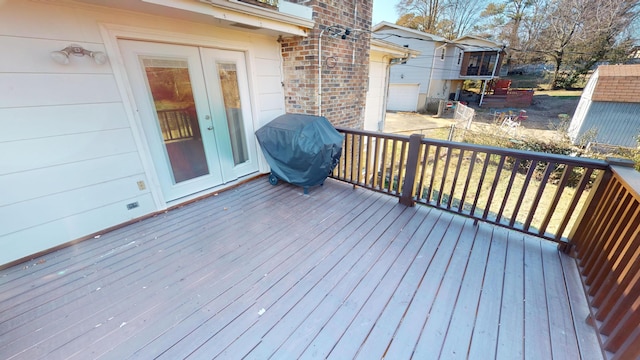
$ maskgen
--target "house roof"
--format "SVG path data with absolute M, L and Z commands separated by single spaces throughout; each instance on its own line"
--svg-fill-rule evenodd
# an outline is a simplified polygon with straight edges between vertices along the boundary
M 472 51 L 501 50 L 503 47 L 503 45 L 488 39 L 477 36 L 471 35 L 466 35 L 453 40 L 459 47 L 466 51 Z
M 451 42 L 443 37 L 437 35 L 431 34 L 421 31 L 405 27 L 395 24 L 384 21 L 379 23 L 372 28 L 372 32 L 376 32 L 384 30 L 386 28 L 404 31 L 414 36 L 422 39 L 429 40 L 437 42 Z
M 371 50 L 382 52 L 390 55 L 396 58 L 400 58 L 413 57 L 418 55 L 422 52 L 409 48 L 390 42 L 378 39 L 372 38 L 371 41 Z
M 630 65 L 600 65 L 593 76 L 597 76 L 597 82 L 592 94 L 592 101 L 631 103 L 640 103 L 640 64 L 634 64 Z

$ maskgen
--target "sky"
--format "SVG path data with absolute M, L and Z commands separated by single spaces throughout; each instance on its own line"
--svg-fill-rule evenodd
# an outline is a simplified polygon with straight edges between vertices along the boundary
M 373 0 L 373 9 L 372 24 L 375 25 L 382 21 L 386 21 L 394 24 L 398 17 L 396 12 L 395 7 L 399 0 Z

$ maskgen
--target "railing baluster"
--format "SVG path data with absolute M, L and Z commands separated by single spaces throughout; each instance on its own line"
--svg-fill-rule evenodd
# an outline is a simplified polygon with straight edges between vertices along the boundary
M 357 171 L 356 146 L 357 138 L 361 135 L 353 134 L 352 138 L 351 147 L 351 163 L 349 179 L 350 180 L 357 183 L 356 176 L 355 176 Z
M 382 157 L 380 163 L 381 168 L 380 185 L 379 189 L 384 191 L 387 169 L 386 164 L 387 154 L 387 150 L 388 146 L 386 137 L 385 139 L 384 137 L 381 147 L 382 145 Z
M 528 190 L 531 179 L 538 165 L 538 161 L 532 161 L 528 170 L 519 196 L 513 211 L 512 217 L 509 223 L 509 227 L 514 227 L 520 209 Z
M 406 142 L 402 142 L 401 146 L 400 155 L 400 159 L 398 165 L 398 172 L 397 179 L 398 177 L 397 184 L 396 193 L 402 193 L 403 181 L 403 174 L 406 170 L 406 161 L 405 152 L 407 149 L 407 144 Z
M 422 157 L 420 168 L 420 179 L 417 185 L 416 194 L 417 201 L 421 201 L 423 195 L 424 189 L 423 190 L 424 184 L 424 179 L 426 174 L 427 162 L 429 151 L 429 146 L 430 145 L 426 144 L 422 146 L 421 145 Z
M 367 187 L 372 186 L 372 183 L 370 181 L 371 167 L 371 151 L 372 145 L 371 143 L 373 139 L 369 136 L 367 136 L 366 141 L 365 167 L 364 180 L 364 186 Z
M 392 142 L 391 157 L 389 169 L 389 178 L 387 186 L 387 192 L 392 193 L 392 188 L 394 177 L 394 167 L 396 158 L 397 144 L 397 140 L 393 139 Z
M 500 207 L 496 218 L 496 222 L 500 223 L 505 208 L 511 193 L 512 188 L 521 163 L 521 159 L 517 158 L 515 164 L 514 162 L 511 175 Z
M 417 134 L 410 137 L 407 157 L 405 179 L 404 183 L 400 182 L 399 186 L 402 186 L 402 194 L 399 202 L 407 206 L 413 206 L 415 203 L 413 194 L 415 190 L 414 184 L 416 183 L 416 178 L 420 151 L 422 147 L 421 144 L 422 136 Z M 403 142 L 403 155 L 405 145 Z
M 447 153 L 442 176 L 439 192 L 436 203 L 436 206 L 440 206 L 444 194 L 444 190 L 448 172 L 449 172 L 449 168 L 451 156 L 451 148 L 446 148 Z
M 459 176 L 460 170 L 462 166 L 462 162 L 464 155 L 464 149 L 459 149 L 458 157 L 458 161 L 457 163 L 455 172 L 450 191 L 449 201 L 447 205 L 447 209 L 451 209 L 453 202 L 455 194 L 455 189 L 457 184 L 457 180 Z
M 477 152 L 473 151 L 470 161 L 470 165 L 469 166 L 465 183 L 458 210 L 459 213 L 462 213 L 464 208 L 464 204 L 466 203 L 466 197 L 470 182 L 472 177 L 476 159 L 477 157 Z
M 578 203 L 584 192 L 588 184 L 593 173 L 593 169 L 585 168 L 582 176 L 579 182 L 578 187 L 575 192 L 572 199 L 570 204 L 567 208 L 559 227 L 556 233 L 555 239 L 560 242 L 562 235 L 568 224 L 570 219 L 574 213 L 574 211 L 577 207 Z
M 497 186 L 499 183 L 506 156 L 500 156 L 500 159 L 492 185 L 487 201 L 486 207 L 482 218 L 486 220 L 488 217 L 495 193 Z
M 360 135 L 359 138 L 359 144 L 358 157 L 357 178 L 357 183 L 363 185 L 362 182 L 361 178 L 363 173 L 363 163 L 364 151 L 363 144 L 365 141 L 365 135 Z
M 428 202 L 426 203 L 431 203 L 431 194 L 434 193 L 433 186 L 434 186 L 434 182 L 437 172 L 437 167 L 439 160 L 441 146 L 437 146 L 435 150 L 433 168 L 431 176 L 429 188 L 426 201 Z
M 479 179 L 476 192 L 474 197 L 474 201 L 471 208 L 470 213 L 471 216 L 475 217 L 475 212 L 480 195 L 482 191 L 482 185 L 484 181 L 490 160 L 490 155 L 489 153 L 485 153 L 485 157 L 483 167 L 481 173 L 480 179 Z
M 556 165 L 555 163 L 549 162 L 545 170 L 543 178 L 540 183 L 538 190 L 529 210 L 529 213 L 523 227 L 524 231 L 528 231 L 531 225 L 532 221 L 541 199 L 547 184 L 549 178 L 552 172 Z
M 539 235 L 544 235 L 552 217 L 554 216 L 555 210 L 566 187 L 569 177 L 572 173 L 574 167 L 570 165 L 566 165 L 562 174 L 559 185 L 557 186 L 555 194 L 541 225 L 539 229 Z
M 385 140 L 380 138 L 375 138 L 374 154 L 373 171 L 372 178 L 373 176 L 373 183 L 372 185 L 373 189 L 380 189 L 379 184 L 379 173 L 381 168 L 380 163 L 380 144 Z

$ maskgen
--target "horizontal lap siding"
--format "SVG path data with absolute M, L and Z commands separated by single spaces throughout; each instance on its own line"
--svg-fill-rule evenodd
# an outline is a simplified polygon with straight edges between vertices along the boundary
M 0 49 L 16 49 L 0 59 L 0 205 L 0 266 L 7 263 L 85 236 L 158 210 L 150 188 L 153 181 L 146 172 L 138 144 L 114 71 L 119 65 L 117 54 L 108 53 L 109 62 L 99 66 L 91 58 L 71 56 L 69 65 L 56 64 L 50 57 L 51 51 L 59 50 L 71 44 L 78 44 L 91 51 L 107 51 L 100 30 L 100 23 L 115 24 L 182 33 L 188 32 L 199 38 L 220 41 L 222 47 L 249 50 L 248 64 L 258 71 L 249 71 L 257 100 L 254 107 L 257 123 L 265 123 L 285 111 L 281 87 L 279 44 L 271 37 L 253 36 L 249 39 L 240 31 L 223 31 L 213 26 L 88 6 L 70 7 L 54 3 L 9 0 L 0 3 Z M 139 207 L 128 211 L 126 204 L 138 202 Z M 140 181 L 146 183 L 143 189 L 137 188 Z
M 0 35 L 0 47 L 6 48 L 19 46 L 21 51 L 12 53 L 0 60 L 0 126 L 3 130 L 0 138 L 0 186 L 6 193 L 0 200 L 0 265 L 84 236 L 153 211 L 155 206 L 148 189 L 138 190 L 137 181 L 147 182 L 133 136 L 110 65 L 98 65 L 89 58 L 72 57 L 68 66 L 58 65 L 49 56 L 50 51 L 62 49 L 72 41 L 54 41 L 47 39 L 47 28 L 34 27 L 43 34 L 35 34 L 31 21 L 24 21 L 14 32 L 24 28 L 24 35 L 33 36 L 28 38 L 12 35 Z M 13 13 L 10 8 L 0 16 L 2 22 L 8 17 L 21 17 L 20 13 Z M 104 51 L 103 45 L 80 43 L 90 50 Z M 126 211 L 126 203 L 138 202 L 140 206 L 132 211 Z M 43 18 L 35 13 L 34 20 Z

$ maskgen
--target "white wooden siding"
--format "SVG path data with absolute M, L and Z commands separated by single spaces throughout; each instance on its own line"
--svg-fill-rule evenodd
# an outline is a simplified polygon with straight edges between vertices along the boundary
M 74 190 L 85 186 L 99 184 L 130 176 L 139 173 L 141 166 L 139 156 L 135 151 L 81 161 L 76 161 L 56 166 L 46 167 L 0 176 L 0 189 L 12 189 L 12 191 L 4 193 L 0 200 L 0 206 L 5 206 L 25 201 Z
M 11 156 L 3 156 L 0 161 L 0 174 L 4 175 L 13 173 L 66 164 L 74 162 L 98 158 L 136 151 L 135 145 L 129 129 L 118 129 L 98 132 L 84 133 L 18 141 L 0 143 L 0 154 L 11 154 Z
M 376 33 L 376 37 L 402 46 L 406 45 L 410 48 L 414 50 L 420 51 L 420 54 L 414 58 L 409 59 L 405 64 L 400 64 L 392 66 L 390 72 L 390 83 L 405 84 L 409 84 L 420 83 L 419 93 L 427 94 L 435 47 L 436 42 L 416 39 L 411 39 L 416 36 L 399 30 L 386 29 Z M 391 36 L 387 36 L 391 33 L 405 37 Z
M 375 52 L 371 52 L 370 57 L 369 84 L 369 88 L 367 93 L 364 126 L 364 130 L 375 131 L 382 130 L 379 127 L 384 120 L 385 116 L 387 86 L 386 88 L 387 70 L 389 65 L 386 58 L 379 53 Z
M 148 193 L 121 201 L 104 204 L 99 207 L 87 210 L 81 213 L 76 213 L 59 220 L 40 224 L 36 226 L 6 235 L 0 236 L 0 263 L 6 263 L 54 247 L 71 240 L 77 239 L 110 227 L 144 215 L 152 211 L 155 207 L 152 196 Z M 127 212 L 122 211 L 123 204 L 138 202 L 139 207 Z
M 0 74 L 0 108 L 38 106 L 48 106 L 112 102 L 121 101 L 113 76 L 109 74 L 36 74 L 11 73 L 7 74 Z M 92 61 L 85 58 L 81 60 Z
M 11 131 L 0 131 L 0 142 L 6 142 L 73 134 L 107 130 L 129 128 L 129 123 L 127 119 L 121 102 L 113 103 L 46 106 L 8 108 L 0 109 L 0 129 L 11 129 Z
M 99 7 L 55 2 L 6 0 L 0 2 L 0 49 L 11 49 L 0 60 L 0 187 L 0 265 L 62 244 L 161 209 L 149 164 L 147 150 L 138 133 L 139 125 L 127 114 L 135 114 L 135 109 L 128 108 L 127 84 L 122 85 L 119 75 L 124 74 L 118 52 L 104 44 L 115 40 L 103 38 L 105 24 L 143 30 L 140 39 L 156 29 L 162 36 L 152 40 L 178 42 L 182 39 L 193 39 L 192 45 L 206 46 L 243 51 L 247 54 L 255 128 L 284 113 L 281 69 L 280 48 L 276 38 L 240 31 L 225 30 L 211 25 L 215 20 L 197 23 Z M 74 43 L 93 51 L 105 51 L 109 57 L 108 64 L 98 65 L 89 57 L 71 57 L 68 65 L 57 64 L 50 57 L 50 53 Z M 128 211 L 126 204 L 138 202 L 138 207 Z M 138 189 L 138 181 L 144 182 L 146 188 Z

